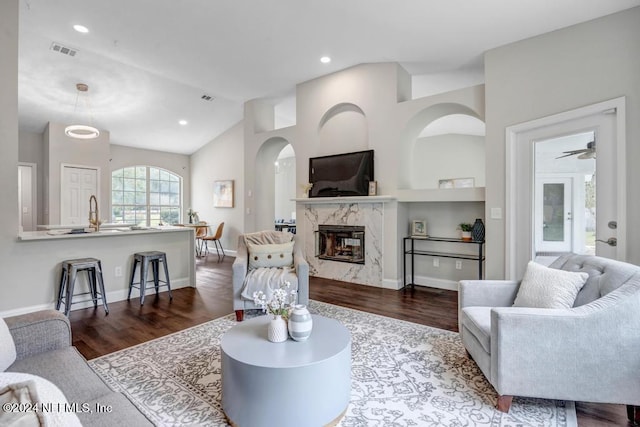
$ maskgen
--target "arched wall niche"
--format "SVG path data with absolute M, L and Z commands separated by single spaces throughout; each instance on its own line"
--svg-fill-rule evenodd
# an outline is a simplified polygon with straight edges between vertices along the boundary
M 267 139 L 262 143 L 256 155 L 255 166 L 255 174 L 256 180 L 254 186 L 255 190 L 253 194 L 255 210 L 256 226 L 256 230 L 271 230 L 274 226 L 276 199 L 275 182 L 276 167 L 275 163 L 280 153 L 290 142 L 284 138 L 279 136 L 275 136 Z
M 412 155 L 412 165 L 411 188 L 418 189 L 435 189 L 440 188 L 440 180 L 450 180 L 442 185 L 453 187 L 455 178 L 462 178 L 466 180 L 455 182 L 456 187 L 462 185 L 477 187 L 485 187 L 485 125 L 483 121 L 473 116 L 462 114 L 454 114 L 444 116 L 431 122 L 416 139 Z
M 351 103 L 340 103 L 329 109 L 322 117 L 318 126 L 318 144 L 316 152 L 317 155 L 327 155 L 345 152 L 344 146 L 349 147 L 349 151 L 358 151 L 367 149 L 369 147 L 368 126 L 366 115 L 360 107 Z
M 454 103 L 442 103 L 427 107 L 414 115 L 407 123 L 401 135 L 400 142 L 401 153 L 399 159 L 400 164 L 398 170 L 398 189 L 407 189 L 438 188 L 426 183 L 422 172 L 427 167 L 421 156 L 424 148 L 419 146 L 422 142 L 420 136 L 429 125 L 446 116 L 463 115 L 482 121 L 479 115 L 473 110 L 465 105 Z M 448 173 L 455 174 L 455 163 L 450 163 L 453 153 L 449 152 L 444 158 L 431 158 L 429 162 L 440 165 L 444 164 L 448 165 Z M 465 134 L 465 142 L 457 147 L 455 143 L 451 148 L 477 147 L 480 142 L 476 136 L 469 138 Z M 439 142 L 440 148 L 447 146 L 447 142 L 456 141 L 455 134 L 450 134 L 441 138 Z M 475 159 L 476 163 L 481 165 L 484 171 L 484 155 L 481 160 Z M 467 150 L 470 159 L 473 151 L 477 157 L 478 150 Z M 426 181 L 437 183 L 438 179 L 434 176 Z M 467 176 L 456 176 L 440 178 L 466 178 Z M 435 135 L 423 137 L 433 139 Z M 480 181 L 484 183 L 484 175 Z

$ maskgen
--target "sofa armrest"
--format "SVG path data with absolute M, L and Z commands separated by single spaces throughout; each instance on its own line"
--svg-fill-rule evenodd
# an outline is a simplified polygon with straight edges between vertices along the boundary
M 233 283 L 234 294 L 241 289 L 244 282 L 245 277 L 248 271 L 248 254 L 246 246 L 238 247 L 236 257 L 232 265 L 232 269 Z
M 307 305 L 309 301 L 309 265 L 304 256 L 302 250 L 298 247 L 294 253 L 294 266 L 296 271 L 296 275 L 298 280 L 298 303 Z
M 72 345 L 72 337 L 70 324 L 68 318 L 61 313 L 55 310 L 44 310 L 36 312 L 4 318 L 12 335 L 16 348 L 17 360 L 23 359 L 38 354 L 54 350 L 66 348 Z
M 475 306 L 494 307 L 507 307 L 513 304 L 519 288 L 519 282 L 507 280 L 464 280 L 459 282 L 458 296 L 459 302 L 459 310 L 465 307 Z
M 245 302 L 241 296 L 241 293 L 248 270 L 248 250 L 245 244 L 243 236 L 239 236 L 237 249 L 236 253 L 236 257 L 232 265 L 232 287 L 233 309 L 236 310 L 243 310 L 245 307 Z

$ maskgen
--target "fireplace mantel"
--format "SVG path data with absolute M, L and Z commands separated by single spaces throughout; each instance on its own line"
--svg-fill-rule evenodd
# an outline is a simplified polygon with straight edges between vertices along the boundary
M 291 200 L 301 204 L 320 204 L 365 203 L 381 203 L 390 202 L 396 200 L 397 197 L 381 195 L 379 196 L 362 196 L 340 197 L 325 197 L 303 198 L 296 198 Z

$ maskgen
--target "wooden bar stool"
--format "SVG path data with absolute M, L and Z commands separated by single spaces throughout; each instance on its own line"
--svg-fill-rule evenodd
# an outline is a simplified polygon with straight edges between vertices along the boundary
M 129 290 L 127 300 L 130 299 L 132 289 L 137 287 L 140 291 L 140 305 L 144 305 L 145 291 L 152 287 L 147 287 L 149 265 L 151 262 L 151 267 L 153 274 L 153 284 L 157 296 L 160 286 L 167 286 L 169 294 L 170 300 L 172 300 L 172 296 L 168 269 L 165 252 L 156 251 L 147 251 L 134 254 L 134 260 L 131 272 Z M 165 280 L 159 280 L 159 263 L 163 264 Z M 139 281 L 134 283 L 136 271 L 139 263 L 140 265 Z
M 93 301 L 95 309 L 97 308 L 98 300 L 102 300 L 106 315 L 109 313 L 105 292 L 101 264 L 101 260 L 94 258 L 84 258 L 78 259 L 66 260 L 62 262 L 62 271 L 56 306 L 56 310 L 60 309 L 62 303 L 66 304 L 64 312 L 67 318 L 72 304 Z M 85 292 L 74 294 L 74 289 L 78 273 L 86 270 L 89 287 L 89 292 Z M 74 297 L 84 296 L 85 295 L 90 295 L 91 299 L 86 299 L 79 301 L 73 301 Z

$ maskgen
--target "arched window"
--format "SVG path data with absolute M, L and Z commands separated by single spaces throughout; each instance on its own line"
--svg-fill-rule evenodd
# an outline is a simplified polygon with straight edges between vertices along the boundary
M 180 222 L 182 177 L 165 170 L 149 166 L 132 166 L 113 171 L 111 184 L 112 190 L 112 209 L 111 222 L 117 223 L 135 224 L 141 226 L 156 226 L 160 224 L 174 224 Z

